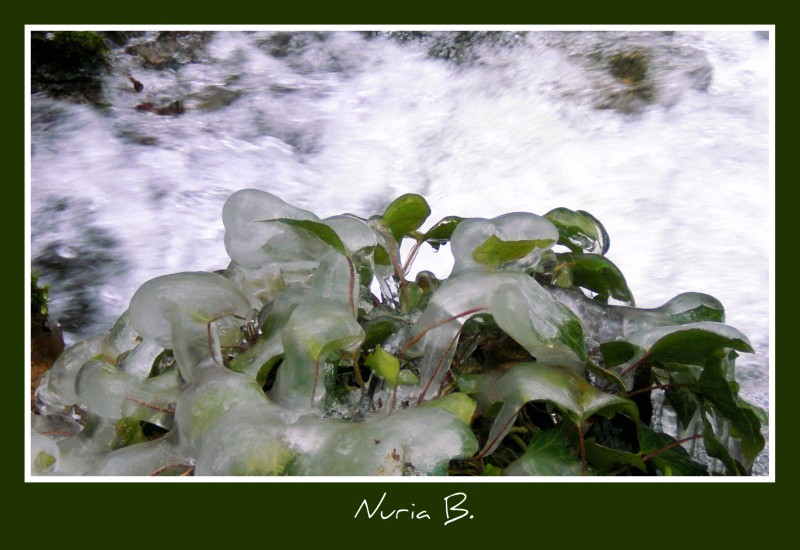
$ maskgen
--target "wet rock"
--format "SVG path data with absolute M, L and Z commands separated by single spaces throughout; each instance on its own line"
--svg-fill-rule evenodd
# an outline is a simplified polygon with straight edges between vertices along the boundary
M 46 92 L 49 96 L 81 103 L 101 104 L 102 100 L 102 78 L 110 68 L 108 57 L 108 47 L 104 39 L 99 33 L 70 31 L 56 32 L 36 32 L 31 33 L 31 92 Z
M 760 39 L 765 40 L 769 40 L 769 31 L 754 31 L 755 36 Z
M 205 47 L 212 37 L 212 32 L 163 31 L 158 33 L 154 40 L 132 45 L 125 49 L 127 54 L 139 56 L 142 60 L 145 66 L 153 68 L 166 68 L 201 61 Z
M 427 46 L 428 55 L 432 58 L 445 60 L 458 64 L 468 64 L 477 62 L 480 58 L 482 48 L 506 48 L 515 46 L 524 40 L 525 32 L 485 31 L 460 31 L 456 32 L 426 31 L 389 31 L 391 32 L 376 33 L 401 43 L 419 42 Z
M 713 69 L 705 54 L 682 39 L 680 33 L 614 32 L 591 32 L 571 33 L 554 33 L 549 36 L 548 45 L 563 48 L 570 58 L 583 65 L 592 84 L 589 93 L 593 105 L 599 109 L 612 109 L 625 113 L 638 113 L 651 105 L 671 106 L 678 102 L 687 90 L 707 91 L 713 79 Z
M 101 33 L 112 46 L 120 47 L 124 46 L 133 39 L 138 38 L 144 35 L 145 31 L 103 31 Z
M 241 91 L 233 90 L 220 86 L 213 85 L 205 88 L 200 91 L 187 96 L 187 101 L 191 103 L 194 108 L 204 111 L 215 111 L 221 109 L 230 105 L 241 95 Z
M 327 39 L 326 33 L 320 32 L 274 32 L 266 38 L 257 41 L 256 45 L 274 57 L 281 58 L 289 56 L 290 54 L 300 52 L 313 42 L 323 41 Z
M 38 276 L 34 274 L 31 281 L 31 378 L 31 402 L 34 409 L 36 401 L 34 397 L 43 375 L 48 371 L 56 359 L 64 349 L 64 342 L 60 326 L 57 322 L 53 322 L 49 320 L 47 307 L 49 290 L 48 285 L 39 286 L 38 281 Z
M 182 100 L 176 100 L 164 107 L 160 107 L 151 102 L 146 102 L 136 105 L 136 111 L 142 111 L 151 112 L 161 116 L 176 116 L 184 113 L 186 109 Z

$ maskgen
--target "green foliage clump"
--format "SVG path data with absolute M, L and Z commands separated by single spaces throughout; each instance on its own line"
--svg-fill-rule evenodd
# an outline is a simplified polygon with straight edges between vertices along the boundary
M 129 309 L 109 332 L 75 345 L 58 360 L 43 397 L 55 412 L 76 405 L 88 413 L 78 444 L 64 445 L 54 473 L 128 475 L 503 475 L 521 476 L 746 475 L 765 444 L 761 431 L 766 414 L 739 398 L 734 366 L 737 354 L 753 352 L 747 337 L 725 323 L 723 306 L 711 296 L 687 292 L 654 309 L 637 308 L 630 288 L 618 267 L 606 255 L 611 244 L 603 224 L 588 212 L 559 208 L 540 216 L 519 211 L 490 219 L 449 216 L 422 231 L 432 209 L 420 195 L 405 194 L 369 220 L 346 214 L 323 219 L 259 190 L 241 190 L 229 198 L 223 211 L 230 265 L 223 273 L 180 273 L 147 281 L 133 297 Z M 440 250 L 447 244 L 455 259 L 452 274 L 443 280 L 422 271 L 412 280 L 407 274 L 422 245 Z M 661 429 L 665 411 L 673 411 L 678 425 Z M 142 426 L 158 429 L 155 437 L 143 433 Z M 405 259 L 399 253 L 405 240 L 410 247 Z
M 31 34 L 31 80 L 33 91 L 44 91 L 53 96 L 95 103 L 100 100 L 102 88 L 101 76 L 110 68 L 108 57 L 109 49 L 102 35 L 91 31 L 72 31 L 46 32 L 36 31 Z
M 40 276 L 32 272 L 31 277 L 31 320 L 32 326 L 37 326 L 42 327 L 46 325 L 48 320 L 49 285 L 39 286 L 38 279 Z

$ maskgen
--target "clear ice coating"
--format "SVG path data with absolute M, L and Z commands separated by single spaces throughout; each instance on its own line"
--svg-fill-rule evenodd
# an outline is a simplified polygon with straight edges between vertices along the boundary
M 555 257 L 553 246 L 564 241 L 559 229 L 579 227 L 567 244 L 603 254 L 609 246 L 604 227 L 587 213 L 557 210 L 545 217 L 517 212 L 490 219 L 461 219 L 449 240 L 455 260 L 452 276 L 442 282 L 429 272 L 420 272 L 414 281 L 405 280 L 398 240 L 415 239 L 418 248 L 426 238 L 418 229 L 421 197 L 407 197 L 414 219 L 405 225 L 400 206 L 391 218 L 394 226 L 378 215 L 366 220 L 348 214 L 321 219 L 264 191 L 249 189 L 231 194 L 222 211 L 230 266 L 221 273 L 187 272 L 158 277 L 142 284 L 112 329 L 67 348 L 45 377 L 35 396 L 40 414 L 32 422 L 31 472 L 37 475 L 447 475 L 454 461 L 488 457 L 498 448 L 527 402 L 547 403 L 572 425 L 584 424 L 593 414 L 639 416 L 635 404 L 623 394 L 608 393 L 586 378 L 604 345 L 619 343 L 632 347 L 631 358 L 619 371 L 650 353 L 698 364 L 705 356 L 676 348 L 670 338 L 688 332 L 703 333 L 709 350 L 750 350 L 746 337 L 724 323 L 723 306 L 710 295 L 683 293 L 658 308 L 644 309 L 599 303 L 577 287 L 563 288 L 546 279 L 553 271 L 540 266 Z M 476 316 L 512 339 L 528 356 L 511 364 L 488 366 L 479 374 L 451 372 L 464 325 Z M 526 454 L 507 468 L 505 475 L 573 474 L 582 469 L 573 456 L 552 453 L 553 441 L 565 434 L 560 430 L 536 439 Z M 715 436 L 733 449 L 740 443 L 731 434 L 742 427 L 714 417 Z M 395 366 L 391 376 L 365 359 L 378 350 Z M 700 416 L 679 427 L 683 436 L 705 429 Z M 485 433 L 473 432 L 473 418 L 491 413 Z M 733 360 L 723 359 L 724 379 L 733 381 Z M 376 282 L 381 298 L 371 293 Z

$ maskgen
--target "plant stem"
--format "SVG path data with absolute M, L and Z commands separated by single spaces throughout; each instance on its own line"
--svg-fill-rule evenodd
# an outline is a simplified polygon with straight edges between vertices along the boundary
M 642 461 L 646 461 L 652 458 L 685 442 L 703 437 L 703 434 L 695 434 L 695 435 L 684 438 L 671 443 L 668 445 L 649 454 L 642 457 Z
M 449 322 L 480 311 L 488 310 L 489 308 L 485 306 L 473 308 L 456 315 L 447 318 L 438 322 L 427 328 L 408 342 L 399 353 L 398 355 L 402 355 L 408 351 L 411 347 L 424 337 L 428 332 Z
M 582 423 L 579 422 L 577 425 L 579 440 L 579 446 L 581 462 L 581 475 L 585 476 L 587 468 L 586 455 Z
M 654 385 L 636 390 L 628 393 L 626 397 L 631 397 L 635 395 L 648 392 L 659 389 L 665 389 L 687 387 L 696 387 L 696 384 L 680 383 L 676 383 L 674 384 L 660 384 Z

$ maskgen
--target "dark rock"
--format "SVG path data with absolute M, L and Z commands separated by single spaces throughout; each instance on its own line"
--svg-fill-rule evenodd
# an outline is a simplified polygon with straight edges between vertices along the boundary
M 187 96 L 187 100 L 192 102 L 193 106 L 198 109 L 204 111 L 215 111 L 231 105 L 241 95 L 241 91 L 233 90 L 220 86 L 213 85 L 205 88 L 200 91 Z
M 45 92 L 50 96 L 82 103 L 100 104 L 102 100 L 102 78 L 110 67 L 107 56 L 108 48 L 103 37 L 99 33 L 70 31 L 56 32 L 36 32 L 31 33 L 31 92 Z
M 299 53 L 314 42 L 320 42 L 326 40 L 328 35 L 322 32 L 274 32 L 266 38 L 260 40 L 256 42 L 257 47 L 265 51 L 274 57 L 281 58 L 287 57 L 292 54 Z
M 145 111 L 154 113 L 161 116 L 174 116 L 182 114 L 186 111 L 183 102 L 180 100 L 176 100 L 164 107 L 160 107 L 151 102 L 140 103 L 135 107 L 137 111 Z
M 524 40 L 525 32 L 490 31 L 389 31 L 380 34 L 400 43 L 408 43 L 417 42 L 426 46 L 429 57 L 448 61 L 458 64 L 470 64 L 479 61 L 482 48 L 507 48 L 515 46 Z
M 126 53 L 140 57 L 146 66 L 153 68 L 162 68 L 175 67 L 183 64 L 199 62 L 202 58 L 205 47 L 211 39 L 213 33 L 209 32 L 165 31 L 159 33 L 154 40 L 132 45 L 126 48 Z
M 132 84 L 135 92 L 139 93 L 140 92 L 144 89 L 144 85 L 139 81 L 132 76 L 128 75 L 128 77 Z
M 146 33 L 142 31 L 103 31 L 101 33 L 112 46 L 120 47 L 126 45 L 131 40 L 142 36 Z
M 676 104 L 687 90 L 706 91 L 713 81 L 713 68 L 703 52 L 680 39 L 680 33 L 625 32 L 571 32 L 549 34 L 548 45 L 562 48 L 571 59 L 583 65 L 591 82 L 591 87 L 583 97 L 589 96 L 592 104 L 599 109 L 612 109 L 625 113 L 638 113 L 652 105 L 670 106 Z
M 769 31 L 754 31 L 755 36 L 760 39 L 767 40 L 769 40 L 769 35 L 770 35 Z

